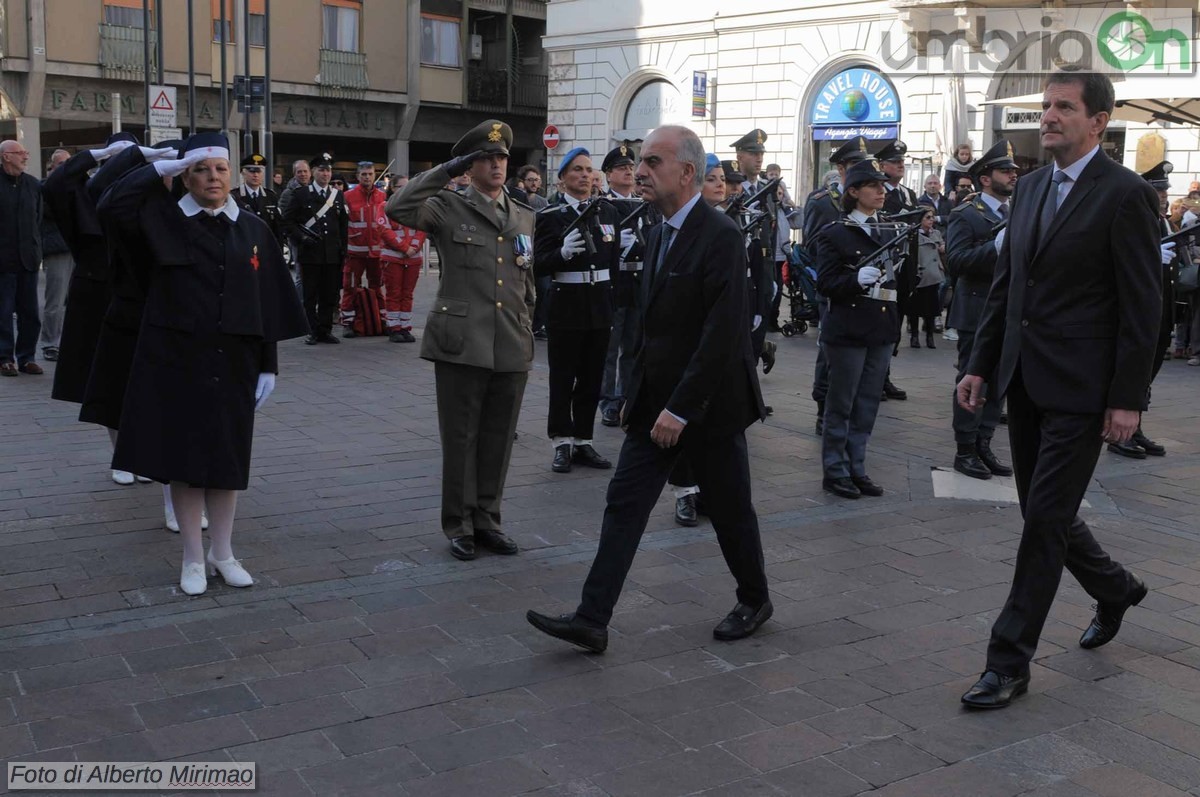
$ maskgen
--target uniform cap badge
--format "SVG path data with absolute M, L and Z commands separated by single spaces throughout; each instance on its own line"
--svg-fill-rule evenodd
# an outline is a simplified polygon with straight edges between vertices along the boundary
M 763 137 L 761 132 L 756 132 L 756 143 L 761 146 L 764 142 Z
M 487 138 L 489 142 L 495 143 L 500 141 L 502 137 L 501 131 L 501 123 L 493 123 L 491 132 L 488 133 Z

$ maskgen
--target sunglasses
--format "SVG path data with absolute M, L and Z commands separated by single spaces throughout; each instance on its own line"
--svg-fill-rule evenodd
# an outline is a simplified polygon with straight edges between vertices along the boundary
M 334 180 L 330 182 L 336 187 L 344 187 L 345 183 L 341 180 Z

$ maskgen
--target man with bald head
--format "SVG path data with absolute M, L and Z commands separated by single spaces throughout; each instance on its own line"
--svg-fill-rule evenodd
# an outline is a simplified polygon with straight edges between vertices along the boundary
M 728 566 L 736 582 L 737 605 L 712 632 L 717 640 L 735 640 L 751 635 L 771 614 L 759 529 L 752 502 L 745 428 L 765 415 L 751 347 L 747 300 L 746 251 L 741 231 L 729 217 L 700 200 L 707 156 L 697 135 L 683 126 L 664 126 L 645 139 L 635 178 L 645 200 L 654 204 L 665 220 L 648 237 L 643 271 L 641 339 L 621 420 L 626 436 L 608 492 L 599 545 L 576 612 L 554 618 L 530 610 L 526 619 L 544 633 L 597 653 L 607 648 L 607 627 L 652 510 L 679 455 L 687 455 Z
M 43 213 L 39 181 L 25 172 L 30 154 L 20 142 L 13 140 L 0 141 L 0 376 L 16 376 L 20 373 L 39 375 L 44 372 L 35 360 L 37 343 L 41 328 L 37 296 L 38 272 L 42 258 L 40 231 Z M 13 323 L 14 312 L 17 318 L 15 335 Z

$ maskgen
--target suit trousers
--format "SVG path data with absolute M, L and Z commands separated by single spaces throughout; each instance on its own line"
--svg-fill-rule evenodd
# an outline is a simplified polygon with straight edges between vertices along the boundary
M 769 324 L 770 328 L 775 328 L 779 327 L 779 320 L 781 304 L 783 297 L 783 270 L 786 260 L 778 260 L 774 261 L 773 278 L 774 295 L 771 301 L 771 306 L 769 317 L 763 319 L 764 328 Z
M 549 389 L 548 434 L 551 438 L 573 438 L 577 440 L 592 440 L 596 412 L 600 396 L 605 360 L 608 349 L 610 333 L 609 328 L 584 330 L 554 328 L 550 330 L 548 345 Z
M 973 413 L 961 407 L 957 401 L 957 384 L 965 376 L 974 343 L 975 330 L 958 330 L 959 339 L 957 343 L 958 359 L 958 370 L 955 382 L 955 393 L 952 397 L 952 426 L 956 443 L 974 445 L 980 440 L 991 440 L 999 421 L 1003 404 L 1001 400 L 987 400 L 981 411 Z M 985 381 L 989 385 L 996 384 L 995 375 Z
M 638 307 L 617 307 L 613 313 L 613 325 L 610 335 L 604 369 L 601 391 L 601 410 L 619 411 L 624 400 L 624 394 L 632 373 L 635 351 L 640 335 L 640 313 Z
M 1091 478 L 1102 446 L 1103 413 L 1076 414 L 1044 410 L 1035 405 L 1024 388 L 1019 367 L 1007 391 L 1009 430 L 1017 488 L 1024 522 L 1010 593 L 992 631 L 987 656 L 987 668 L 1011 677 L 1027 672 L 1060 581 L 1064 565 L 1093 599 L 1102 604 L 1121 604 L 1132 591 L 1128 572 L 1106 554 L 1077 513 Z
M 584 585 L 577 614 L 586 620 L 607 626 L 645 530 L 651 512 L 677 459 L 682 455 L 691 462 L 725 561 L 737 584 L 737 600 L 757 608 L 769 598 L 758 522 L 752 501 L 747 449 L 744 431 L 720 437 L 690 437 L 692 430 L 685 429 L 677 446 L 663 449 L 650 440 L 649 430 L 630 430 L 626 435 L 612 480 L 608 487 L 598 550 Z
M 311 333 L 318 335 L 331 334 L 333 319 L 338 307 L 338 298 L 342 276 L 342 266 L 338 263 L 301 263 L 303 302 Z
M 501 530 L 501 500 L 512 449 L 513 437 L 527 379 L 527 372 L 497 372 L 478 367 L 438 361 L 435 365 L 435 382 L 439 429 L 443 453 L 441 522 L 444 534 L 450 539 L 485 530 Z
M 44 284 L 44 295 L 42 317 L 41 342 L 43 349 L 60 347 L 65 313 L 65 306 L 74 266 L 73 258 L 69 252 L 44 256 L 43 262 Z
M 15 360 L 18 366 L 35 360 L 38 340 L 41 329 L 38 300 L 38 273 L 27 271 L 22 268 L 15 272 L 0 274 L 0 362 L 11 362 Z M 15 336 L 14 334 L 13 313 L 17 315 Z
M 827 396 L 829 380 L 828 363 L 823 345 L 820 338 L 820 326 L 818 321 L 817 338 L 817 354 L 813 379 L 812 397 L 815 402 L 824 402 Z M 818 297 L 820 312 L 821 317 L 827 315 L 829 307 L 827 302 L 824 298 Z
M 822 447 L 822 464 L 825 478 L 866 477 L 865 462 L 866 447 L 874 426 L 892 353 L 892 343 L 869 346 L 847 346 L 822 344 L 828 364 L 829 378 L 825 408 Z

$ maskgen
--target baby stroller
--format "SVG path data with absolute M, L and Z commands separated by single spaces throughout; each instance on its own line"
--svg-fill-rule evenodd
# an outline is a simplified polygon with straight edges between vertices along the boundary
M 816 271 L 807 255 L 800 244 L 794 242 L 789 249 L 789 257 L 784 266 L 783 292 L 790 305 L 790 320 L 781 325 L 782 334 L 786 337 L 806 333 L 810 324 L 816 324 L 819 320 L 819 303 L 816 292 Z

